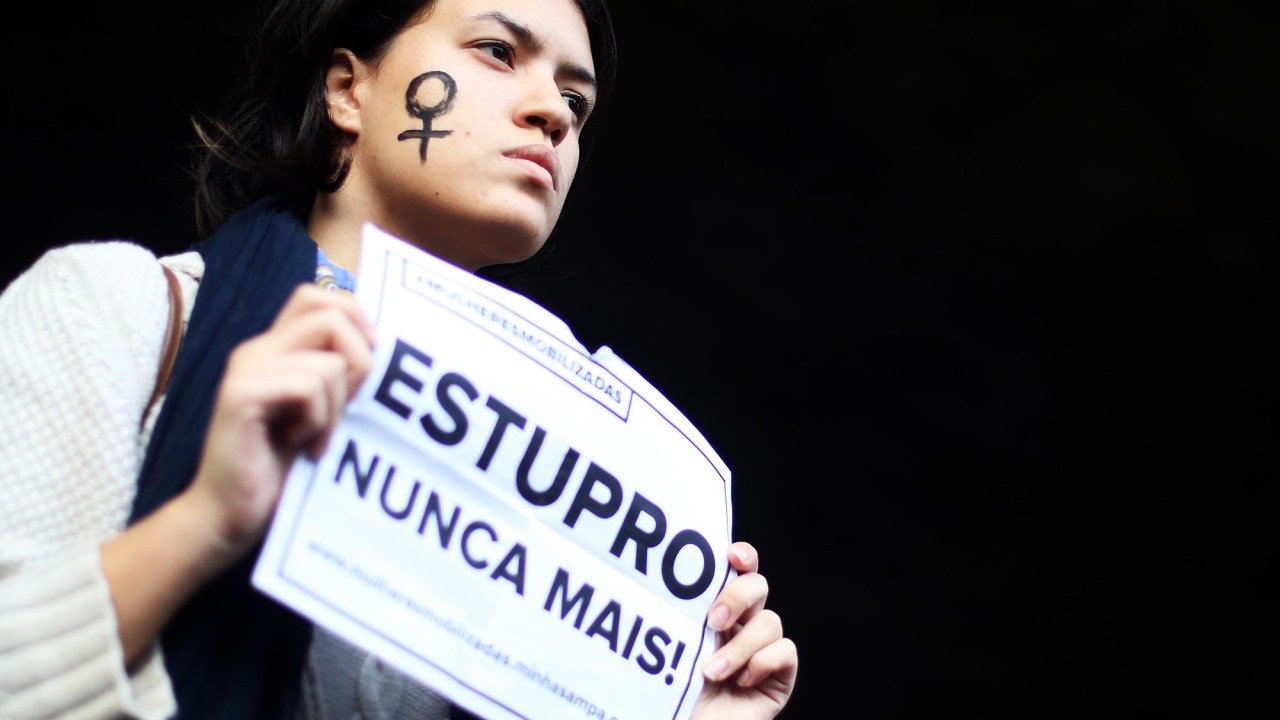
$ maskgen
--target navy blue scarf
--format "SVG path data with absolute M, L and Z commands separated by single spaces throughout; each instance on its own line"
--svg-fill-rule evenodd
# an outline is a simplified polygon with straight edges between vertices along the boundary
M 280 202 L 266 198 L 231 217 L 215 234 L 193 246 L 204 259 L 205 271 L 169 387 L 142 466 L 130 524 L 146 516 L 188 487 L 196 470 L 216 394 L 230 351 L 239 343 L 266 330 L 297 285 L 315 281 L 317 247 L 303 227 L 300 214 Z M 214 718 L 221 720 L 292 719 L 297 707 L 300 676 L 310 639 L 311 623 L 253 588 L 249 580 L 258 553 L 256 548 L 190 598 L 162 632 L 161 646 L 183 720 Z

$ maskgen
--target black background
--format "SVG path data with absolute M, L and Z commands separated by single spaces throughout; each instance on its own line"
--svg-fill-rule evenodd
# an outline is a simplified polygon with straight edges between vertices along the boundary
M 577 181 L 548 265 L 513 283 L 565 318 L 589 347 L 607 344 L 655 383 L 706 435 L 734 472 L 735 534 L 759 547 L 774 606 L 800 650 L 801 674 L 787 717 L 924 718 L 976 712 L 989 717 L 1170 717 L 1201 706 L 1228 713 L 1274 688 L 1275 676 L 1255 659 L 1274 655 L 1262 624 L 1274 610 L 1275 413 L 1277 116 L 1278 16 L 1274 5 L 1224 2 L 870 3 L 615 3 L 621 50 L 618 92 L 594 157 Z M 195 240 L 185 174 L 189 113 L 215 109 L 232 81 L 248 1 L 199 4 L 46 4 L 9 15 L 4 95 L 6 282 L 47 248 L 76 239 L 126 237 L 167 253 Z

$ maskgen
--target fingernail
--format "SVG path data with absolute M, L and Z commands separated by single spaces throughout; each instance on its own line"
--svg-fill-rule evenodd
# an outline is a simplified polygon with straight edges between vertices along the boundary
M 724 658 L 714 658 L 706 665 L 704 674 L 707 678 L 714 681 L 720 680 L 724 674 L 728 666 L 728 661 Z
M 712 627 L 717 630 L 725 630 L 728 623 L 729 613 L 727 606 L 722 603 L 716 605 L 712 610 L 709 617 L 709 621 Z
M 745 687 L 749 686 L 751 679 L 751 675 L 749 669 L 744 669 L 739 675 L 737 679 L 737 684 L 740 686 Z
M 737 547 L 730 549 L 735 558 L 740 563 L 746 564 L 748 561 L 747 553 L 743 550 Z

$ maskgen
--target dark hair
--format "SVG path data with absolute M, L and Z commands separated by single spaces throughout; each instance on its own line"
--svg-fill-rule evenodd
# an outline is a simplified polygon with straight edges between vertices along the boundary
M 325 76 L 333 49 L 347 48 L 364 61 L 376 61 L 386 52 L 396 34 L 428 11 L 435 0 L 276 0 L 266 8 L 246 46 L 245 66 L 227 114 L 219 118 L 193 121 L 199 151 L 191 170 L 196 185 L 194 203 L 197 229 L 202 237 L 209 234 L 234 212 L 269 194 L 307 205 L 317 191 L 336 191 L 346 177 L 346 136 L 330 122 L 325 101 Z M 587 161 L 616 73 L 616 41 L 605 0 L 575 0 L 586 20 L 599 88 L 593 111 L 582 131 L 580 165 Z

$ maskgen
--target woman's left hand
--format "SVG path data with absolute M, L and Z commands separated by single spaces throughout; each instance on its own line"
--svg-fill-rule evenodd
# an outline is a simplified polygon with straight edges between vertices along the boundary
M 729 562 L 740 574 L 726 585 L 713 604 L 708 616 L 708 625 L 722 634 L 723 644 L 703 666 L 705 683 L 692 715 L 693 720 L 763 720 L 777 716 L 789 700 L 794 688 L 798 664 L 797 648 L 794 642 L 784 636 L 781 621 L 776 612 L 764 608 L 769 588 L 764 577 L 758 573 L 759 559 L 754 547 L 744 541 L 730 545 Z

